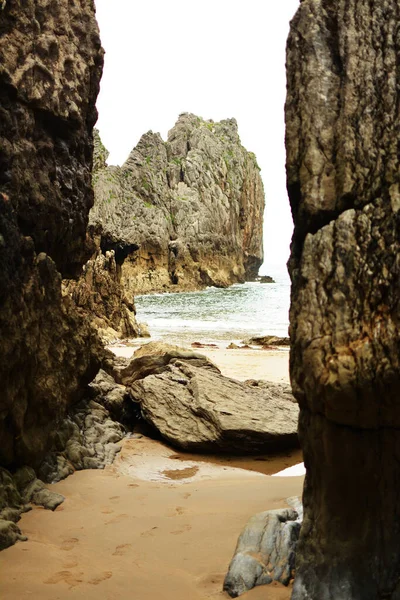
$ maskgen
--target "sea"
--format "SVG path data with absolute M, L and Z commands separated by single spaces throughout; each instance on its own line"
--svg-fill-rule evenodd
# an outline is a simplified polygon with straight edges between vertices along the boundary
M 152 339 L 159 340 L 167 340 L 171 343 L 186 344 L 195 342 L 220 344 L 227 341 L 240 342 L 254 336 L 263 335 L 287 336 L 289 323 L 290 280 L 285 268 L 268 271 L 276 283 L 265 283 L 251 282 L 233 285 L 227 288 L 210 287 L 200 291 L 143 295 L 136 296 L 135 301 L 137 312 L 137 320 L 148 324 Z

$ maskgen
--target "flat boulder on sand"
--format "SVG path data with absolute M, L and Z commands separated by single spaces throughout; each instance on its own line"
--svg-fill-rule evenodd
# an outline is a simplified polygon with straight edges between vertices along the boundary
M 169 443 L 184 450 L 199 451 L 219 451 L 239 453 L 255 453 L 298 446 L 297 431 L 298 407 L 290 392 L 290 386 L 266 382 L 261 386 L 254 386 L 222 376 L 217 367 L 205 357 L 196 353 L 170 350 L 161 356 L 142 356 L 133 360 L 122 375 L 123 383 L 128 386 L 133 399 L 140 404 L 142 414 L 145 420 L 155 427 Z

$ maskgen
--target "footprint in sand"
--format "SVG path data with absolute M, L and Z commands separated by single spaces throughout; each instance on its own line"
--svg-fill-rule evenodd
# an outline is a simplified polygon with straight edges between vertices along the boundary
M 114 556 L 123 556 L 128 552 L 131 547 L 132 549 L 132 544 L 127 543 L 127 544 L 118 545 L 113 553 Z
M 56 573 L 48 579 L 43 582 L 46 584 L 57 584 L 63 582 L 70 586 L 70 588 L 74 587 L 78 585 L 83 582 L 83 572 L 75 573 L 67 570 L 65 571 L 61 571 Z
M 150 530 L 148 530 L 141 533 L 140 536 L 145 538 L 149 537 L 153 537 L 155 534 L 154 530 L 158 529 L 158 527 L 154 527 Z
M 191 493 L 185 493 L 183 496 L 184 499 L 188 499 L 191 495 Z
M 193 528 L 190 525 L 186 524 L 180 529 L 175 531 L 169 532 L 173 535 L 178 535 L 189 531 Z
M 61 566 L 66 569 L 70 569 L 74 568 L 78 566 L 78 562 L 72 562 L 70 561 L 65 563 Z
M 127 514 L 119 514 L 110 520 L 105 522 L 105 525 L 116 524 L 129 517 L 128 516 Z
M 111 500 L 116 500 L 120 498 L 120 496 L 114 496 L 109 498 Z
M 167 513 L 168 518 L 169 517 L 173 517 L 180 516 L 184 514 L 185 514 L 186 510 L 185 508 L 181 506 L 177 506 L 173 511 Z
M 132 483 L 128 485 L 130 486 L 128 487 L 135 488 L 139 487 L 139 485 L 137 484 Z
M 109 579 L 111 578 L 113 574 L 111 571 L 107 571 L 100 574 L 96 577 L 92 578 L 88 583 L 92 585 L 97 585 L 104 581 Z
M 67 538 L 69 539 L 64 539 L 61 545 L 61 549 L 65 551 L 69 551 L 73 549 L 78 542 L 79 544 L 79 539 L 77 538 Z
M 102 512 L 100 513 L 105 514 L 111 514 L 115 511 L 109 507 L 106 507 L 100 511 Z

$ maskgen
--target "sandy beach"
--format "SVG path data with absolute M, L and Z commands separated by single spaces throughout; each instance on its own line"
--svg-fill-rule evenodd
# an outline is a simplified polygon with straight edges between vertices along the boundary
M 289 349 L 285 348 L 273 350 L 263 350 L 260 348 L 240 349 L 226 349 L 227 344 L 221 345 L 216 348 L 211 347 L 195 348 L 186 347 L 186 348 L 205 355 L 217 365 L 224 376 L 234 378 L 243 381 L 249 379 L 262 379 L 275 382 L 284 382 L 289 383 Z M 110 350 L 118 356 L 126 358 L 131 358 L 136 350 L 141 344 L 137 342 L 133 344 L 117 344 L 109 347 Z
M 73 598 L 112 600 L 127 600 L 133 597 L 139 600 L 200 600 L 229 598 L 222 590 L 222 584 L 241 529 L 252 515 L 263 510 L 285 506 L 286 497 L 301 494 L 303 477 L 272 477 L 268 476 L 301 461 L 301 451 L 270 457 L 213 457 L 184 454 L 146 436 L 124 439 L 121 452 L 113 466 L 103 471 L 81 471 L 52 487 L 67 499 L 54 513 L 37 508 L 23 516 L 20 526 L 29 539 L 0 553 L 0 596 L 2 600 L 61 600 Z M 220 366 L 224 374 L 242 379 L 253 378 L 273 378 L 265 375 L 271 372 L 277 381 L 287 381 L 287 353 L 262 351 L 234 350 L 230 351 L 207 349 L 205 353 Z M 278 584 L 249 591 L 242 599 L 289 599 L 291 590 Z

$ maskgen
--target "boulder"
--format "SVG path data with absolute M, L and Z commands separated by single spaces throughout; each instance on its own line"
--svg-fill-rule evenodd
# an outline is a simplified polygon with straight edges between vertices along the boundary
M 265 346 L 265 347 L 274 346 L 278 347 L 281 346 L 290 346 L 290 338 L 286 337 L 282 337 L 270 335 L 264 336 L 256 336 L 248 339 L 242 342 L 254 345 Z
M 191 353 L 182 353 L 180 357 L 172 354 L 158 357 L 145 356 L 132 362 L 125 372 L 124 384 L 128 385 L 133 398 L 140 406 L 144 419 L 154 426 L 169 443 L 184 450 L 214 452 L 255 453 L 298 446 L 297 431 L 298 405 L 282 391 L 281 386 L 267 382 L 261 387 L 254 387 L 222 376 L 217 368 L 205 358 Z
M 303 513 L 301 502 L 298 498 L 288 498 L 287 503 L 296 509 L 281 509 L 267 511 L 256 515 L 249 520 L 240 536 L 226 577 L 224 581 L 223 589 L 233 598 L 237 597 L 257 586 L 264 585 L 277 581 L 287 586 L 294 577 L 295 573 L 295 557 Z

